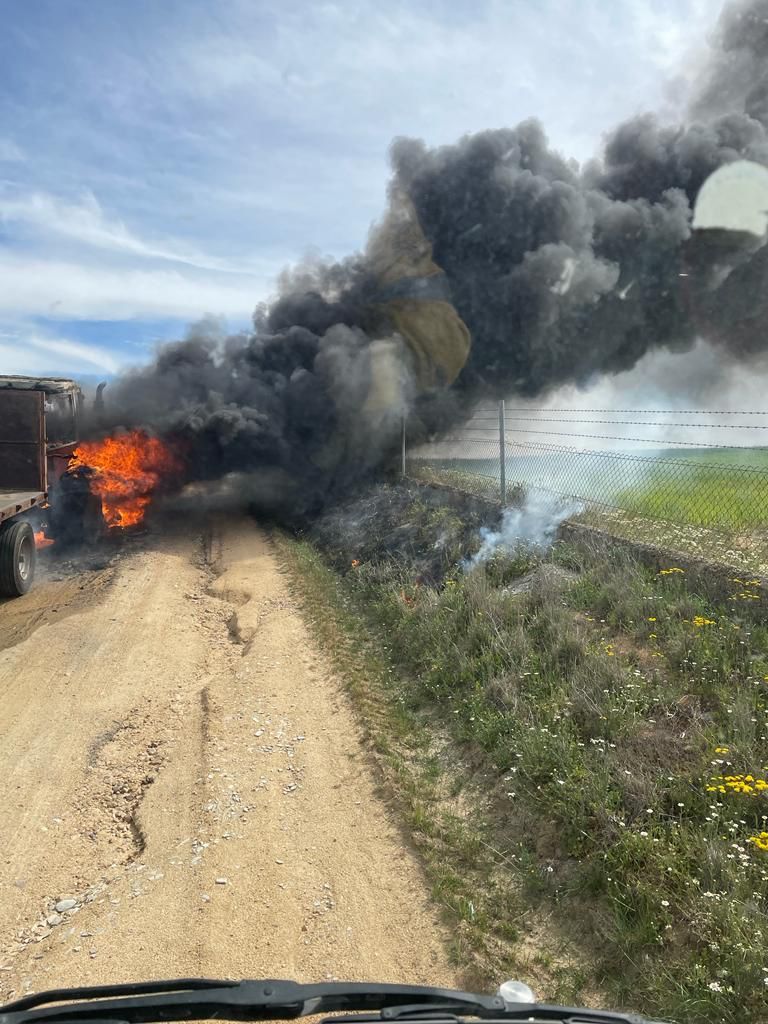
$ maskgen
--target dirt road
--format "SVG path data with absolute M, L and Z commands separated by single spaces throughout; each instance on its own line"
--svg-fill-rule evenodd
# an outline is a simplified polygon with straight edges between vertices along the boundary
M 457 984 L 421 871 L 382 796 L 347 697 L 309 637 L 266 537 L 248 520 L 220 524 L 210 532 L 164 537 L 85 577 L 44 583 L 25 599 L 0 607 L 0 780 L 0 1002 L 26 991 L 69 985 L 189 975 L 361 979 Z

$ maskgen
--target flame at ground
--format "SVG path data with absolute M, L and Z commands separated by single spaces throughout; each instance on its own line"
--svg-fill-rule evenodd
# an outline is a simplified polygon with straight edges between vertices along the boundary
M 47 538 L 44 530 L 35 532 L 34 536 L 35 540 L 35 545 L 38 550 L 52 546 L 55 542 L 51 539 Z
M 161 483 L 178 475 L 181 469 L 179 460 L 164 442 L 141 431 L 135 430 L 128 433 L 95 442 L 84 442 L 77 447 L 69 468 L 71 472 L 82 468 L 89 472 L 90 490 L 101 499 L 104 518 L 109 528 L 124 528 L 141 524 L 154 495 Z

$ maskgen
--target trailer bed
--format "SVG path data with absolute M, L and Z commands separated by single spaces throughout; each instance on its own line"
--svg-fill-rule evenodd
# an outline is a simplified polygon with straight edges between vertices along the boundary
M 5 520 L 45 502 L 47 497 L 44 492 L 34 491 L 10 491 L 0 490 L 0 523 Z

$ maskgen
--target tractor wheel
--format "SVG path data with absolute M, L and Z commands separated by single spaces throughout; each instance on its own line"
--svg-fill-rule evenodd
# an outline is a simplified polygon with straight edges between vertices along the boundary
M 11 520 L 0 526 L 0 596 L 11 597 L 22 596 L 28 592 L 34 579 L 37 557 L 34 531 L 28 522 Z

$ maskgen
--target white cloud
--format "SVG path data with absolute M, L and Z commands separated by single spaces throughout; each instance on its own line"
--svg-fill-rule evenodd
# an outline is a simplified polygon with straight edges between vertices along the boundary
M 243 273 L 244 269 L 209 257 L 175 240 L 159 243 L 144 240 L 129 230 L 121 220 L 108 218 L 93 193 L 85 193 L 79 203 L 71 203 L 47 193 L 31 192 L 20 195 L 0 195 L 0 221 L 32 228 L 43 237 L 57 235 L 83 245 L 144 258 L 181 263 L 201 269 L 232 273 Z
M 119 369 L 119 363 L 107 350 L 99 346 L 88 345 L 59 338 L 47 338 L 21 329 L 17 338 L 10 338 L 8 334 L 0 336 L 0 373 L 7 374 L 48 373 L 65 366 L 67 374 L 100 372 L 113 373 Z
M 448 142 L 466 132 L 511 125 L 528 116 L 542 117 L 556 144 L 580 159 L 593 156 L 602 134 L 639 109 L 653 109 L 663 102 L 665 78 L 680 71 L 679 62 L 710 27 L 723 0 L 624 0 L 619 5 L 587 0 L 575 5 L 564 0 L 541 0 L 534 4 L 511 3 L 507 0 L 481 0 L 473 5 L 471 20 L 458 5 L 423 5 L 395 0 L 388 5 L 372 2 L 307 5 L 285 1 L 257 6 L 235 2 L 204 32 L 180 33 L 174 60 L 165 63 L 166 84 L 174 95 L 219 104 L 227 130 L 238 129 L 238 111 L 264 108 L 287 129 L 284 135 L 325 130 L 330 141 L 343 134 L 356 152 L 375 144 L 382 157 L 392 134 L 419 134 L 431 143 Z M 263 41 L 266 20 L 269 44 Z
M 58 319 L 151 319 L 165 317 L 192 319 L 208 313 L 239 319 L 249 317 L 257 302 L 268 296 L 271 281 L 280 269 L 277 265 L 271 276 L 235 278 L 231 275 L 196 275 L 175 269 L 150 269 L 120 268 L 22 256 L 0 251 L 0 314 L 9 317 L 54 316 Z
M 43 353 L 49 360 L 53 359 L 58 362 L 61 357 L 65 358 L 67 363 L 80 364 L 112 373 L 116 372 L 119 366 L 117 359 L 107 350 L 101 346 L 90 345 L 64 339 L 34 336 L 27 339 L 27 344 L 38 353 Z

